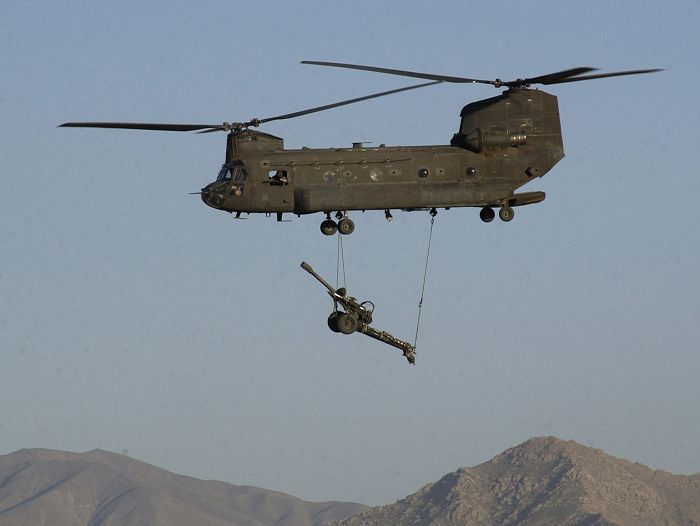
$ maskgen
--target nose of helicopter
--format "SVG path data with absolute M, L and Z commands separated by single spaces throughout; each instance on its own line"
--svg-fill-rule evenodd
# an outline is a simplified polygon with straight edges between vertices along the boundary
M 210 183 L 210 184 L 201 189 L 201 199 L 206 205 L 211 207 L 217 209 L 222 205 L 224 200 L 224 196 L 222 193 L 218 192 L 212 187 L 215 183 Z
M 204 203 L 208 205 L 208 201 L 210 194 L 209 190 L 205 187 L 201 189 L 200 195 L 201 199 Z

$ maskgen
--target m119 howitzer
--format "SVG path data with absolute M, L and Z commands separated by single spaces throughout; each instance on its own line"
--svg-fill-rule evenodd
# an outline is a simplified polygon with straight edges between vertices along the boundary
M 345 288 L 335 289 L 316 273 L 308 263 L 302 262 L 301 267 L 309 273 L 326 288 L 334 304 L 333 312 L 328 316 L 328 326 L 333 332 L 347 334 L 359 332 L 401 350 L 410 364 L 415 364 L 415 347 L 410 344 L 399 339 L 384 331 L 380 331 L 371 327 L 374 304 L 370 301 L 359 302 L 353 297 L 348 295 Z

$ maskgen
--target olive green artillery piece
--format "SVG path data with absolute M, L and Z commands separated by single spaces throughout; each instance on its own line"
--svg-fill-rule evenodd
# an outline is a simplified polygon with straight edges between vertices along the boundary
M 348 295 L 345 288 L 335 289 L 314 271 L 308 263 L 302 262 L 300 266 L 310 274 L 326 288 L 334 304 L 333 312 L 328 316 L 328 326 L 334 333 L 351 334 L 355 332 L 359 332 L 401 350 L 410 364 L 415 364 L 415 346 L 399 339 L 384 331 L 380 331 L 371 327 L 374 304 L 370 301 L 358 302 L 356 298 Z

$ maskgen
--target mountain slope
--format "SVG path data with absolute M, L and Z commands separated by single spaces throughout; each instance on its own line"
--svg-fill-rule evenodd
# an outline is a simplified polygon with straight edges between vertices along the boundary
M 238 526 L 321 526 L 329 521 L 347 517 L 366 508 L 362 504 L 336 502 L 316 503 L 306 502 L 285 494 L 247 486 L 237 486 L 215 481 L 208 481 L 177 475 L 122 455 L 96 450 L 80 454 L 49 450 L 33 449 L 0 456 L 0 526 L 28 525 L 113 526 L 159 525 Z
M 509 525 L 614 526 L 674 525 L 700 526 L 700 475 L 679 476 L 609 456 L 601 451 L 551 437 L 532 439 L 495 457 L 490 461 L 472 468 L 461 468 L 394 504 L 370 509 L 360 504 L 334 502 L 309 503 L 278 492 L 180 476 L 124 456 L 97 450 L 81 454 L 47 450 L 24 450 L 0 457 L 0 526 L 32 525 L 121 526 L 154 525 L 321 526 L 331 521 L 338 526 L 505 526 Z
M 333 524 L 340 526 L 489 526 L 498 525 L 541 526 L 556 524 L 562 526 L 659 526 L 700 525 L 700 474 L 683 476 L 652 470 L 645 466 L 612 457 L 599 450 L 550 437 L 532 439 L 495 457 L 490 461 L 472 468 L 463 468 L 423 487 L 417 492 L 391 505 L 369 509 L 360 514 Z

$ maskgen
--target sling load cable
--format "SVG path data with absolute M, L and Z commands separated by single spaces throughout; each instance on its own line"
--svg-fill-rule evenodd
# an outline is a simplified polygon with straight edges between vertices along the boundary
M 338 231 L 337 238 L 338 236 L 337 253 L 337 260 L 336 283 L 336 289 L 340 288 L 340 277 L 341 265 L 342 267 L 343 287 L 347 289 L 346 275 L 345 270 L 344 251 L 342 238 L 342 234 Z
M 436 215 L 438 211 L 434 208 L 430 210 L 431 219 L 428 243 L 426 257 L 423 280 L 421 294 L 418 306 L 418 313 L 415 336 L 413 347 L 416 349 L 417 345 L 418 336 L 425 290 L 431 245 L 433 229 Z

